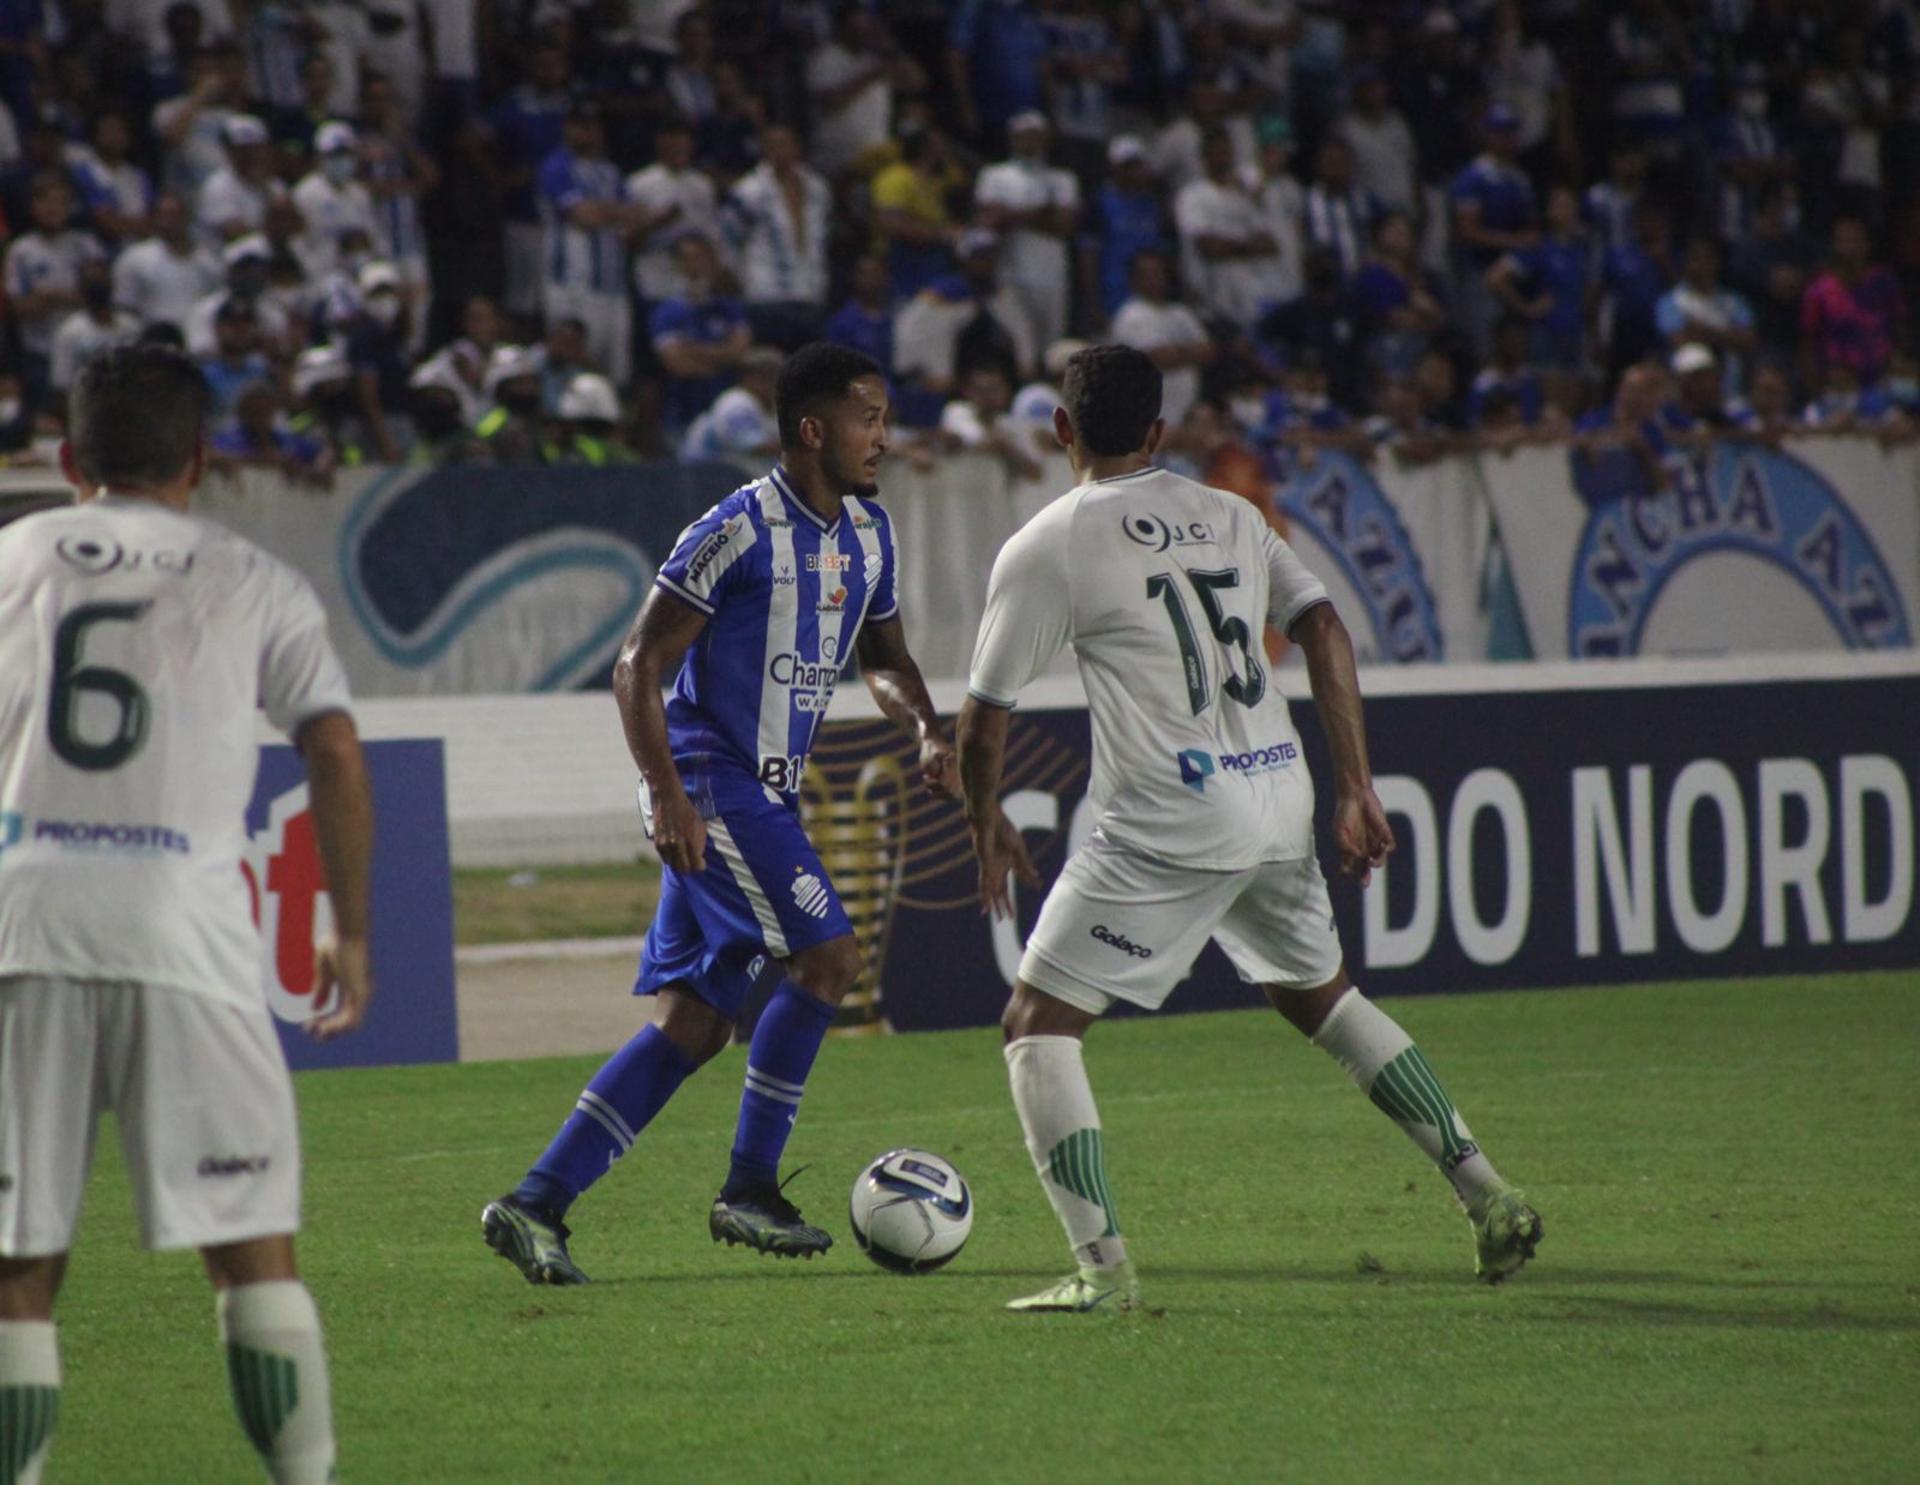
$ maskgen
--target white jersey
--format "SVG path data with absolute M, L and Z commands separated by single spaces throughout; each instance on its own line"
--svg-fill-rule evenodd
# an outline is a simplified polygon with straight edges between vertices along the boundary
M 1008 706 L 1066 644 L 1075 650 L 1092 717 L 1093 757 L 1090 791 L 1100 832 L 1118 844 L 1178 866 L 1230 871 L 1311 855 L 1313 789 L 1285 701 L 1267 670 L 1262 631 L 1269 622 L 1284 631 L 1307 609 L 1327 599 L 1326 590 L 1251 503 L 1161 469 L 1147 469 L 1079 486 L 1053 502 L 1006 543 L 995 563 L 970 675 L 970 694 L 991 705 Z
M 140 498 L 105 496 L 91 503 L 34 514 L 0 531 L 0 973 L 125 981 L 176 988 L 249 1009 L 261 1005 L 260 947 L 241 863 L 246 845 L 244 814 L 257 770 L 256 707 L 289 736 L 310 717 L 348 707 L 348 692 L 319 601 L 305 580 L 284 564 L 217 525 Z

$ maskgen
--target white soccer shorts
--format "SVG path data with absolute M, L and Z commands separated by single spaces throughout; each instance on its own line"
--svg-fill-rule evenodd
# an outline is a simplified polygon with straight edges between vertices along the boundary
M 293 1087 L 269 1016 L 184 992 L 125 983 L 38 976 L 0 977 L 0 1256 L 35 1257 L 66 1252 L 72 1245 L 101 1112 L 114 1110 L 144 1244 L 153 1250 L 201 1247 L 296 1231 L 299 1223 L 300 1160 Z
M 1164 862 L 1115 844 L 1096 831 L 1069 861 L 1048 895 L 1020 962 L 1019 975 L 1026 983 L 1090 1014 L 1100 1015 L 1119 999 L 1153 1011 L 1187 975 L 1209 938 L 1217 942 L 1245 983 L 1312 989 L 1334 980 L 1343 958 L 1324 879 L 1312 856 L 1233 871 L 1200 870 Z

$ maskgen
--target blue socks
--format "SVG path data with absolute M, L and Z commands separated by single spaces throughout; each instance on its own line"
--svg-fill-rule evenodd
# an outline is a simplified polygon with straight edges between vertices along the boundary
M 777 1183 L 778 1166 L 800 1104 L 806 1079 L 825 1036 L 838 1010 L 784 979 L 760 1018 L 751 1041 L 730 1172 L 723 1194 L 730 1197 Z
M 695 1066 L 656 1025 L 649 1024 L 609 1059 L 582 1092 L 573 1113 L 514 1192 L 519 1200 L 561 1218 L 572 1201 L 603 1175 L 670 1099 Z

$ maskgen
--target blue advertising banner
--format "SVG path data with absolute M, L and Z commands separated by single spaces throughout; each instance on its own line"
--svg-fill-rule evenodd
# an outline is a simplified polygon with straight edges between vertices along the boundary
M 1376 781 L 1399 841 L 1388 868 L 1365 893 L 1339 876 L 1326 834 L 1331 795 L 1319 797 L 1319 841 L 1350 969 L 1371 992 L 1398 994 L 1920 966 L 1920 917 L 1916 917 L 1914 782 L 1920 778 L 1920 676 L 1852 680 L 1375 697 L 1367 706 Z M 913 785 L 912 756 L 885 722 L 832 723 L 815 754 L 803 808 L 878 973 L 863 990 L 864 1015 L 903 1030 L 984 1024 L 998 1018 L 1041 896 L 1020 890 L 1018 923 L 991 924 L 979 915 L 967 831 L 957 805 L 926 799 Z M 1013 720 L 1003 801 L 1049 883 L 1095 823 L 1086 796 L 1089 726 L 1084 710 L 1020 711 Z M 1197 1011 L 1259 1003 L 1211 946 L 1168 1008 Z M 1309 703 L 1295 710 L 1315 779 L 1329 777 L 1325 745 Z
M 251 847 L 244 865 L 261 931 L 263 992 L 275 1017 L 290 1066 L 296 1069 L 450 1061 L 458 1057 L 451 892 L 443 750 L 439 739 L 365 743 L 376 817 L 371 933 L 376 994 L 366 1023 L 354 1034 L 318 1045 L 299 1029 L 313 1014 L 315 943 L 331 929 L 331 911 L 311 813 L 304 766 L 292 746 L 264 746 L 247 821 Z

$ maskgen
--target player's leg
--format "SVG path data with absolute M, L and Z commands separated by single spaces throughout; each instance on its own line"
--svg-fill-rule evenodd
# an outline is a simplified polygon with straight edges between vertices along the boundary
M 61 1393 L 61 1370 L 53 1307 L 66 1267 L 65 1253 L 26 1258 L 0 1258 L 0 1485 L 39 1485 L 58 1417 Z
M 694 904 L 693 879 L 670 869 L 664 875 L 660 902 L 647 936 L 635 992 L 655 996 L 654 1017 L 594 1075 L 556 1135 L 513 1192 L 485 1206 L 481 1225 L 488 1245 L 517 1266 L 529 1282 L 563 1284 L 587 1282 L 566 1247 L 571 1233 L 563 1221 L 571 1205 L 627 1151 L 690 1075 L 727 1045 L 733 1024 L 731 1015 L 702 998 L 694 986 L 725 976 L 708 949 Z
M 277 1485 L 321 1485 L 332 1478 L 335 1450 L 328 1363 L 316 1308 L 293 1263 L 293 1239 L 300 1217 L 300 1153 L 293 1090 L 276 1031 L 263 1007 L 245 1007 L 169 989 L 103 986 L 100 998 L 104 1062 L 144 1245 L 153 1250 L 199 1250 L 215 1289 L 218 1332 L 238 1420 Z
M 1258 984 L 1282 1017 L 1338 1062 L 1357 1086 L 1424 1152 L 1448 1180 L 1468 1214 L 1476 1239 L 1478 1274 L 1494 1283 L 1518 1269 L 1531 1255 L 1542 1233 L 1540 1220 L 1493 1168 L 1426 1058 L 1399 1023 L 1360 993 L 1345 967 L 1323 878 L 1315 861 L 1309 859 L 1266 866 L 1228 912 L 1215 936 L 1243 979 Z
M 325 1485 L 334 1478 L 335 1453 L 329 1369 L 319 1317 L 311 1294 L 298 1276 L 291 1232 L 203 1246 L 200 1253 L 216 1292 L 217 1318 L 235 1410 L 244 1433 L 255 1448 L 276 1485 Z
M 1049 894 L 1025 950 L 1002 1026 L 1012 1094 L 1035 1170 L 1065 1232 L 1077 1265 L 1076 1272 L 1043 1292 L 1013 1301 L 1008 1308 L 1024 1311 L 1122 1310 L 1137 1306 L 1140 1294 L 1120 1227 L 1107 1166 L 1105 1136 L 1081 1053 L 1084 1030 L 1117 999 L 1155 1010 L 1191 965 L 1239 879 L 1238 874 L 1193 872 L 1135 855 L 1096 835 L 1072 858 Z
M 61 1365 L 53 1310 L 76 1229 L 91 1157 L 98 1113 L 108 1095 L 98 1074 L 98 1027 L 92 997 L 101 988 L 81 981 L 31 977 L 0 978 L 0 1481 L 34 1485 L 41 1476 L 61 1407 Z
M 709 1231 L 716 1241 L 743 1244 L 779 1256 L 810 1256 L 831 1246 L 829 1234 L 805 1222 L 779 1189 L 778 1167 L 803 1098 L 808 1076 L 840 1004 L 859 976 L 863 959 L 845 911 L 814 848 L 793 812 L 768 800 L 760 787 L 749 780 L 744 788 L 722 791 L 709 826 L 708 875 L 731 890 L 714 896 L 711 934 L 727 937 L 729 954 L 763 947 L 786 971 L 757 1023 L 749 1045 L 742 1097 L 727 1179 L 709 1211 Z

